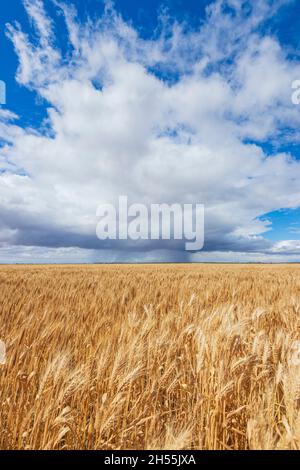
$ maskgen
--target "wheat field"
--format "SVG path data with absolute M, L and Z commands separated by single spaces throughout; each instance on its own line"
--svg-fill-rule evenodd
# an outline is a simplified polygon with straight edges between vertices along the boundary
M 0 366 L 0 449 L 300 449 L 300 352 L 300 269 L 298 265 L 187 265 L 1 266 L 0 271 L 0 338 L 6 345 L 6 363 Z

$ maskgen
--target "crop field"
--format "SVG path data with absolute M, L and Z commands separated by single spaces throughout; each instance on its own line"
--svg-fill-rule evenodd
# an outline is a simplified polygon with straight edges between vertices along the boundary
M 6 359 L 0 366 L 0 449 L 300 449 L 300 265 L 177 265 L 11 266 L 0 266 L 0 338 L 6 346 Z

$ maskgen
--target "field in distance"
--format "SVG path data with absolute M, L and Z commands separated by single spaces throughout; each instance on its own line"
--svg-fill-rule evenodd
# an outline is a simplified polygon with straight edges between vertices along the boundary
M 0 339 L 6 344 L 6 359 L 0 366 L 0 449 L 300 449 L 300 265 L 180 265 L 14 266 L 0 266 Z

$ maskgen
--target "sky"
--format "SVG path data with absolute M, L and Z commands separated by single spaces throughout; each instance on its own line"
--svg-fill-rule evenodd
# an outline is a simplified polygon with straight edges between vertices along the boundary
M 59 0 L 11 0 L 0 5 L 0 79 L 6 86 L 6 103 L 0 104 L 0 263 L 157 262 L 300 262 L 300 106 L 292 102 L 292 83 L 300 78 L 300 2 L 291 0 L 218 0 L 212 1 L 190 0 L 145 1 Z M 132 203 L 199 203 L 205 206 L 205 242 L 202 251 L 186 252 L 183 242 L 159 240 L 128 241 L 120 240 L 101 241 L 96 237 L 97 207 L 103 203 L 116 203 L 120 195 L 126 195 Z

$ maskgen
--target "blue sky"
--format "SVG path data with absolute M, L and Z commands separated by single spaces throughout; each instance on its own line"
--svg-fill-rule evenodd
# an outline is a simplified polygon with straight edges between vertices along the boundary
M 18 59 L 14 51 L 12 42 L 6 37 L 6 23 L 21 22 L 24 31 L 28 32 L 32 29 L 24 8 L 22 0 L 14 0 L 1 5 L 0 34 L 1 54 L 0 75 L 7 85 L 7 98 L 9 102 L 9 108 L 18 114 L 23 125 L 39 125 L 46 116 L 46 103 L 34 93 L 16 83 L 15 77 L 18 65 Z M 146 0 L 141 3 L 136 1 L 116 0 L 115 6 L 125 19 L 134 25 L 145 39 L 153 36 L 158 25 L 158 15 L 166 8 L 171 16 L 181 21 L 186 21 L 190 27 L 196 27 L 204 16 L 205 6 L 210 2 L 204 1 L 187 1 L 175 0 L 163 2 L 156 0 Z M 85 22 L 89 17 L 96 18 L 103 14 L 104 4 L 102 0 L 75 0 L 71 2 L 76 6 L 78 17 Z M 56 26 L 56 38 L 58 46 L 63 49 L 66 43 L 66 33 L 64 24 L 61 17 L 54 8 L 52 2 L 48 0 L 45 4 L 49 13 L 55 18 Z
M 300 170 L 299 107 L 291 103 L 291 83 L 300 77 L 300 5 L 298 1 L 272 0 L 253 1 L 219 0 L 214 1 L 148 0 L 142 2 L 118 0 L 113 3 L 93 0 L 68 2 L 12 0 L 1 5 L 0 28 L 0 79 L 7 84 L 7 103 L 0 108 L 0 262 L 144 261 L 300 261 L 300 196 L 299 183 Z M 118 194 L 126 194 L 135 202 L 199 202 L 206 206 L 205 250 L 189 255 L 176 245 L 145 244 L 142 248 L 128 244 L 101 245 L 95 236 L 95 209 L 102 201 L 115 201 Z
M 268 231 L 265 235 L 268 239 L 276 241 L 284 240 L 289 239 L 299 239 L 300 233 L 300 209 L 284 209 L 267 214 L 261 218 L 268 220 L 272 222 L 272 230 Z
M 14 51 L 12 42 L 6 36 L 6 24 L 19 21 L 26 33 L 32 30 L 28 16 L 24 8 L 22 0 L 12 0 L 1 5 L 0 30 L 0 42 L 1 52 L 0 75 L 7 85 L 7 97 L 10 109 L 18 114 L 24 125 L 39 125 L 46 115 L 46 104 L 34 92 L 30 92 L 26 87 L 20 86 L 16 83 L 15 77 L 18 65 L 18 59 Z M 114 3 L 116 8 L 126 20 L 137 28 L 142 37 L 149 38 L 155 36 L 157 28 L 159 28 L 159 14 L 166 10 L 171 17 L 180 22 L 184 21 L 189 29 L 196 29 L 205 17 L 205 8 L 211 2 L 207 0 L 168 0 L 163 2 L 159 0 L 146 0 L 139 2 L 132 0 L 116 0 Z M 288 4 L 282 7 L 277 15 L 270 21 L 266 22 L 265 28 L 278 36 L 281 42 L 294 54 L 300 51 L 300 2 L 292 2 L 293 6 Z M 71 0 L 78 12 L 78 17 L 83 21 L 90 17 L 97 18 L 104 12 L 104 0 Z M 61 17 L 54 8 L 51 0 L 45 0 L 45 4 L 49 13 L 55 18 L 56 26 L 56 39 L 60 47 L 64 49 L 66 42 L 66 31 Z M 298 154 L 299 149 L 295 149 Z

